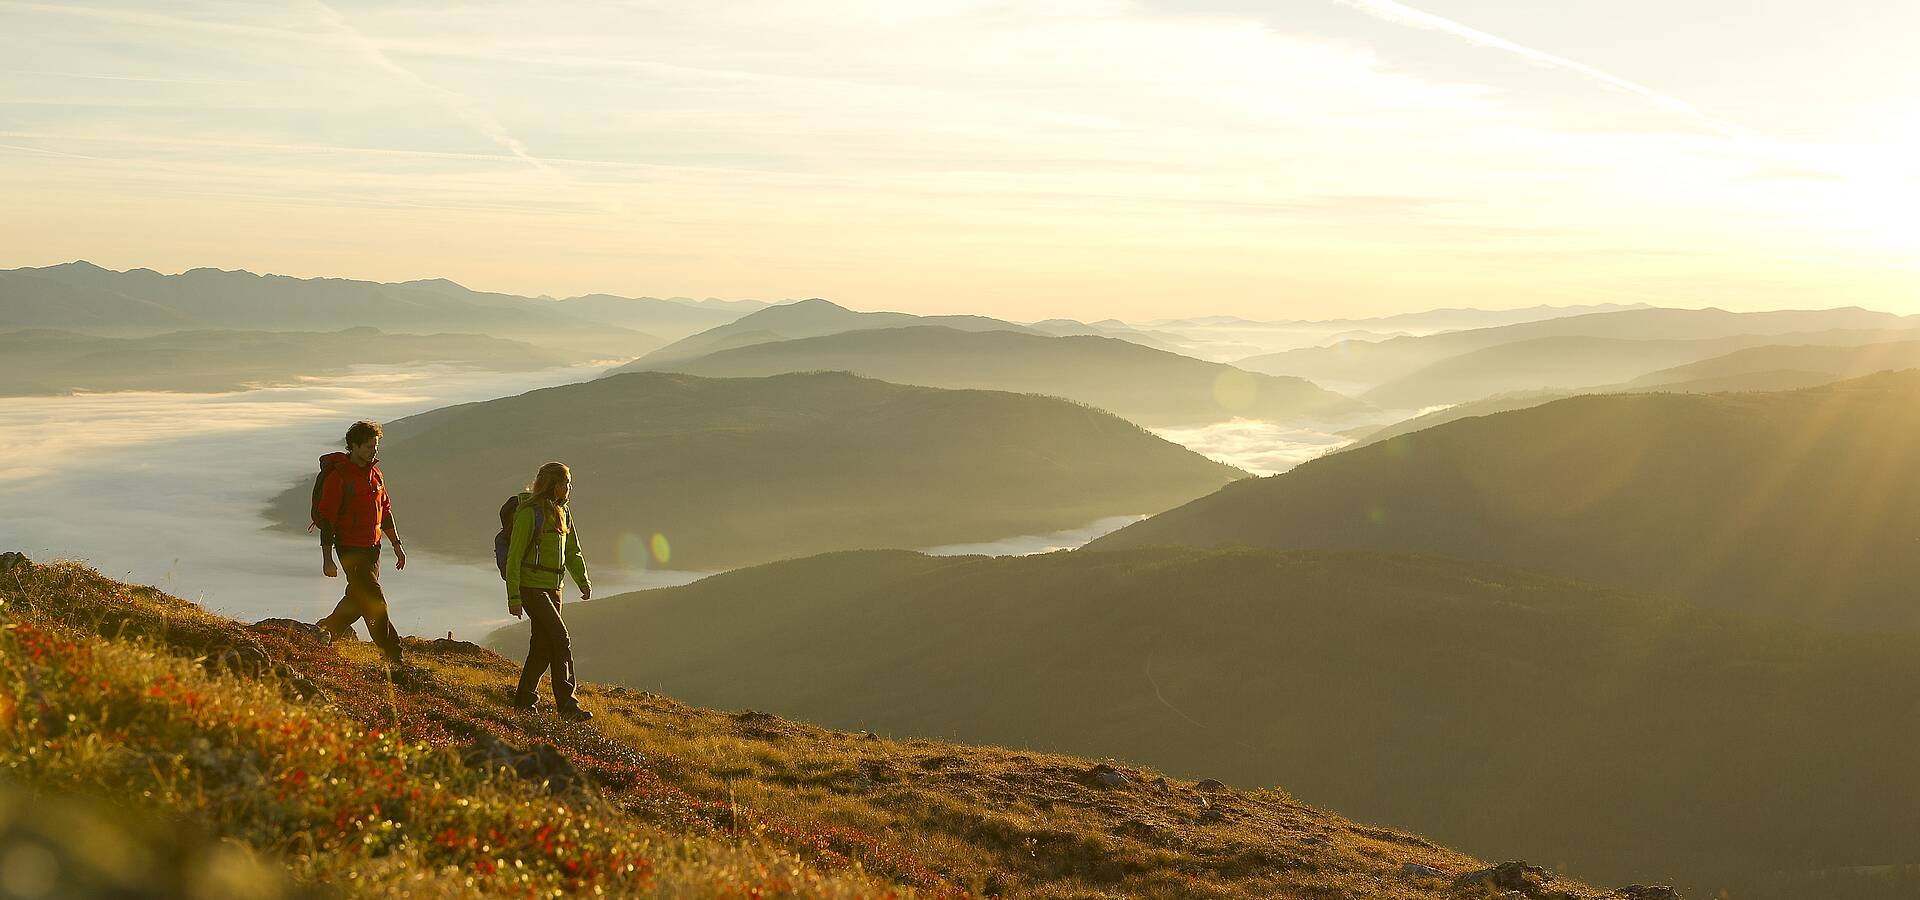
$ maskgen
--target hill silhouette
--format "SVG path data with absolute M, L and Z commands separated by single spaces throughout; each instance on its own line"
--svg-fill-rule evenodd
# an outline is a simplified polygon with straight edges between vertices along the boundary
M 1738 313 L 1715 309 L 1677 309 L 1651 308 L 1586 314 L 1374 342 L 1354 341 L 1246 358 L 1235 364 L 1254 371 L 1307 378 L 1323 384 L 1381 386 L 1452 358 L 1501 345 L 1545 338 L 1597 338 L 1632 341 L 1703 341 L 1749 336 L 1806 335 L 1796 343 L 1861 344 L 1899 339 L 1900 332 L 1920 329 L 1920 317 L 1906 317 L 1854 308 L 1823 310 Z M 1471 399 L 1502 389 L 1528 389 L 1548 385 L 1521 383 L 1502 388 L 1486 388 L 1454 398 Z M 1603 383 L 1628 377 L 1596 379 Z M 1752 345 L 1787 341 L 1754 341 Z M 1707 354 L 1727 353 L 1727 347 Z
M 703 705 L 743 705 L 843 728 L 1075 753 L 1106 752 L 1185 776 L 1246 784 L 1286 783 L 1299 797 L 1462 845 L 1551 860 L 1582 880 L 1671 879 L 1693 896 L 1798 897 L 1808 871 L 1913 857 L 1901 825 L 1920 793 L 1909 755 L 1920 721 L 1896 712 L 1920 704 L 1920 662 L 1907 635 L 1864 635 L 1712 613 L 1670 596 L 1641 595 L 1477 562 L 1350 552 L 1154 549 L 996 558 L 940 558 L 896 551 L 834 554 L 726 573 L 683 587 L 633 593 L 568 606 L 582 670 Z M 514 625 L 489 641 L 519 647 L 526 628 Z
M 633 373 L 438 410 L 391 423 L 381 457 L 409 541 L 469 557 L 486 554 L 483 532 L 499 504 L 548 459 L 569 463 L 579 486 L 575 507 L 588 557 L 602 562 L 706 570 L 837 549 L 942 546 L 1078 528 L 1105 517 L 1148 514 L 1200 496 L 1245 473 L 1200 456 L 1109 414 L 1062 400 L 1027 395 L 900 386 L 832 372 L 751 379 L 710 379 L 670 373 Z M 300 483 L 277 498 L 275 519 L 304 529 L 311 488 Z
M 591 298 L 556 301 L 472 290 L 442 278 L 392 284 L 340 278 L 300 278 L 201 268 L 169 276 L 147 269 L 114 271 L 82 261 L 53 266 L 0 271 L 0 329 L 51 328 L 114 336 L 134 336 L 189 329 L 328 331 L 364 325 L 392 332 L 479 332 L 616 358 L 634 357 L 665 343 L 650 330 L 672 337 L 733 319 L 743 312 L 659 300 L 631 299 L 619 305 Z
M 1920 575 L 1920 470 L 1910 464 L 1920 450 L 1920 372 L 1903 372 L 1778 393 L 1592 395 L 1443 425 L 1309 462 L 1283 475 L 1239 484 L 1096 541 L 1092 547 L 1114 549 L 1157 545 L 1367 549 L 1430 553 L 1508 563 L 1603 583 L 1678 592 L 1714 606 L 1831 624 L 1920 627 L 1911 589 Z
M 646 354 L 634 364 L 637 369 L 660 369 L 723 350 L 774 342 L 864 330 L 924 326 L 940 326 L 962 331 L 1008 331 L 1038 333 L 1024 326 L 983 316 L 919 316 L 905 313 L 853 311 L 823 299 L 814 298 L 776 307 L 770 307 L 688 337 Z
M 1080 401 L 1146 425 L 1198 424 L 1238 417 L 1280 420 L 1335 419 L 1364 413 L 1369 407 L 1300 379 L 1265 376 L 1108 337 L 1057 337 L 999 331 L 965 332 L 943 327 L 923 326 L 858 331 L 723 350 L 697 359 L 664 365 L 667 370 L 717 377 L 751 377 L 799 371 L 843 370 L 896 383 L 1040 393 Z M 614 371 L 642 371 L 654 366 L 644 358 Z
M 0 764 L 39 796 L 30 817 L 42 846 L 83 848 L 55 871 L 55 896 L 97 870 L 155 868 L 128 832 L 103 824 L 76 832 L 64 793 L 108 799 L 123 817 L 149 816 L 248 851 L 222 865 L 184 865 L 180 881 L 219 872 L 220 896 L 307 897 L 275 886 L 272 869 L 330 896 L 453 898 L 573 894 L 786 898 L 1139 897 L 1144 898 L 1329 897 L 1434 900 L 1487 896 L 1487 884 L 1521 887 L 1527 900 L 1657 900 L 1674 896 L 1654 888 L 1604 892 L 1513 863 L 1488 871 L 1477 860 L 1409 833 L 1355 823 L 1297 802 L 1282 791 L 1188 782 L 1125 763 L 826 730 L 750 710 L 730 714 L 687 705 L 657 694 L 582 682 L 580 698 L 598 717 L 580 726 L 508 707 L 517 665 L 470 643 L 406 639 L 411 667 L 391 682 L 370 645 L 321 643 L 310 626 L 278 619 L 244 626 L 152 589 L 114 582 L 76 564 L 36 565 L 7 553 L 0 588 L 0 694 L 10 727 L 0 730 Z M 170 895 L 151 871 L 127 896 Z
M 1679 383 L 1695 383 L 1712 379 L 1728 379 L 1774 372 L 1794 372 L 1823 376 L 1830 380 L 1864 376 L 1882 371 L 1920 368 L 1920 341 L 1895 341 L 1849 346 L 1800 345 L 1771 345 L 1740 350 L 1722 356 L 1645 374 L 1633 380 L 1631 385 L 1648 387 Z
M 591 294 L 566 298 L 556 302 L 557 308 L 563 313 L 585 319 L 613 324 L 672 341 L 724 324 L 772 305 L 756 301 L 694 301 L 623 297 L 605 294 Z
M 1341 449 L 1353 449 L 1457 420 L 1528 408 L 1578 395 L 1591 394 L 1665 392 L 1674 393 L 1770 392 L 1795 390 L 1827 384 L 1843 378 L 1836 374 L 1798 370 L 1757 370 L 1668 382 L 1669 373 L 1684 373 L 1693 369 L 1689 365 L 1648 375 L 1629 383 L 1598 386 L 1575 390 L 1540 390 L 1504 392 L 1473 401 L 1460 403 L 1371 430 L 1363 429 L 1353 434 L 1356 442 Z
M 1541 338 L 1501 344 L 1451 357 L 1374 388 L 1361 396 L 1368 402 L 1387 408 L 1414 409 L 1481 398 L 1496 394 L 1523 390 L 1570 389 L 1624 382 L 1648 372 L 1719 355 L 1770 341 L 1771 337 L 1749 336 L 1703 340 L 1630 340 L 1573 336 Z
M 1176 335 L 1186 341 L 1185 353 L 1219 361 L 1232 361 L 1346 340 L 1375 342 L 1405 335 L 1421 335 L 1444 331 L 1483 328 L 1583 314 L 1647 308 L 1647 304 L 1597 304 L 1572 306 L 1539 306 L 1517 309 L 1442 308 L 1377 317 L 1310 320 L 1257 321 L 1233 316 L 1204 316 L 1156 320 L 1142 325 L 1159 333 Z
M 446 363 L 502 371 L 524 371 L 589 362 L 585 355 L 472 334 L 399 335 L 363 327 L 331 332 L 188 331 L 140 338 L 105 338 L 51 330 L 29 330 L 0 333 L 0 395 L 56 394 L 77 391 L 229 391 L 266 383 L 289 382 L 298 377 L 343 374 L 353 365 L 390 365 L 416 363 Z

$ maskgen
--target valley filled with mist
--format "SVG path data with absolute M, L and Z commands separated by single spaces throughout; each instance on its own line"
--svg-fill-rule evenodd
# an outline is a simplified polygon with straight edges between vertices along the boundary
M 236 619 L 316 620 L 338 597 L 307 530 L 314 465 L 358 418 L 384 424 L 380 461 L 413 560 L 383 576 L 399 631 L 524 652 L 529 627 L 506 616 L 489 547 L 499 506 L 551 459 L 571 465 L 580 544 L 593 571 L 594 599 L 564 604 L 581 677 L 701 706 L 754 711 L 850 732 L 1106 758 L 1252 790 L 1283 786 L 1302 801 L 1423 835 L 1473 854 L 1541 860 L 1591 882 L 1668 881 L 1693 897 L 1875 899 L 1913 886 L 1909 819 L 1920 785 L 1907 771 L 1920 692 L 1911 645 L 1919 637 L 1920 319 L 1853 308 L 1750 312 L 1626 305 L 1431 310 L 1371 319 L 1260 321 L 1202 314 L 1088 322 L 855 310 L 822 299 L 755 301 L 500 295 L 437 279 L 394 284 L 200 270 L 173 275 L 72 264 L 0 274 L 0 549 L 79 562 Z

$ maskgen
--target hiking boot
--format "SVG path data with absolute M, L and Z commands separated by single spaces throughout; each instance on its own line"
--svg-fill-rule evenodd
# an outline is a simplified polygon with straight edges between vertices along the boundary
M 516 698 L 510 702 L 511 708 L 521 711 L 534 711 L 537 707 L 537 701 L 533 700 L 523 700 Z
M 328 644 L 356 641 L 357 636 L 350 626 L 345 629 L 340 629 L 330 624 L 328 620 L 323 619 L 314 623 L 315 627 L 325 634 Z
M 593 713 L 582 708 L 575 707 L 570 709 L 566 709 L 559 712 L 559 717 L 565 721 L 574 722 L 582 722 L 590 720 L 594 717 Z

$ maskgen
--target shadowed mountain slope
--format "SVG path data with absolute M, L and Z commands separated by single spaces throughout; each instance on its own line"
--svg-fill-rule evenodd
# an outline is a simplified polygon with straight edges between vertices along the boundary
M 1146 425 L 1199 424 L 1238 416 L 1274 420 L 1335 419 L 1367 411 L 1367 406 L 1299 379 L 1266 376 L 1106 337 L 1061 337 L 1005 332 L 964 332 L 942 327 L 923 326 L 859 331 L 725 350 L 694 360 L 666 365 L 668 370 L 711 376 L 760 376 L 800 371 L 841 370 L 897 383 L 1038 393 L 1078 400 Z M 644 358 L 616 371 L 644 370 L 651 366 Z
M 108 801 L 125 817 L 153 817 L 182 833 L 227 839 L 321 896 L 463 898 L 585 895 L 796 898 L 1135 897 L 1155 900 L 1284 897 L 1455 900 L 1488 896 L 1484 888 L 1455 884 L 1482 864 L 1413 834 L 1360 824 L 1296 802 L 1283 792 L 1198 785 L 1125 763 L 1100 768 L 1090 759 L 925 741 L 895 741 L 803 724 L 752 710 L 727 714 L 649 693 L 582 682 L 581 701 L 597 718 L 583 725 L 509 707 L 518 663 L 462 641 L 406 639 L 409 668 L 391 681 L 376 649 L 361 642 L 327 645 L 306 624 L 276 619 L 247 627 L 155 590 L 112 581 L 76 564 L 35 565 L 5 553 L 0 569 L 0 761 L 10 781 L 45 795 L 22 819 L 56 849 L 77 848 L 46 896 L 77 896 L 89 865 L 120 862 L 137 871 L 142 862 L 111 829 L 74 829 L 59 796 L 75 792 Z M 1601 891 L 1553 878 L 1522 895 L 1534 900 L 1657 900 L 1661 893 Z M 210 897 L 314 897 L 235 880 L 255 868 L 245 858 L 206 868 L 225 876 Z M 114 897 L 182 896 L 150 874 Z M 0 789 L 0 836 L 19 841 L 21 830 Z M 1535 880 L 1508 865 L 1506 879 Z
M 1159 545 L 1367 549 L 1431 553 L 1508 563 L 1603 583 L 1680 592 L 1714 606 L 1846 625 L 1920 626 L 1912 585 L 1920 582 L 1920 466 L 1920 372 L 1886 374 L 1798 391 L 1770 393 L 1595 395 L 1451 423 L 1313 461 L 1283 475 L 1239 484 L 1096 541 L 1092 547 L 1111 549 Z
M 680 340 L 645 355 L 633 365 L 639 369 L 661 369 L 723 350 L 774 342 L 857 331 L 922 326 L 939 326 L 961 331 L 1005 331 L 1039 333 L 1025 326 L 983 316 L 923 316 L 894 312 L 867 312 L 850 310 L 826 300 L 816 298 L 760 310 L 739 319 Z
M 288 382 L 300 377 L 344 374 L 353 365 L 444 363 L 501 371 L 524 371 L 589 362 L 585 355 L 542 348 L 520 342 L 467 334 L 395 335 L 364 327 L 324 333 L 225 331 L 178 332 L 142 338 L 102 338 L 48 329 L 0 333 L 0 395 L 56 394 L 77 391 L 228 391 L 265 383 Z
M 985 391 L 955 391 L 895 385 L 837 373 L 799 374 L 757 379 L 710 379 L 670 373 L 633 373 L 426 413 L 392 423 L 381 457 L 408 540 L 464 556 L 484 555 L 496 507 L 549 459 L 570 464 L 578 486 L 575 509 L 589 560 L 702 571 L 830 550 L 961 544 L 1082 527 L 1101 518 L 1163 511 L 1243 475 L 1107 413 L 1052 398 Z M 304 528 L 311 489 L 300 484 L 275 501 L 276 518 L 285 525 Z
M 1303 798 L 1456 842 L 1550 860 L 1588 881 L 1656 878 L 1690 885 L 1694 896 L 1791 897 L 1803 872 L 1875 861 L 1913 861 L 1903 822 L 1920 794 L 1908 747 L 1920 736 L 1920 719 L 1890 713 L 1920 705 L 1920 664 L 1906 636 L 1866 637 L 1703 612 L 1676 598 L 1638 595 L 1477 562 L 1345 552 L 1164 549 L 998 558 L 939 558 L 895 551 L 835 554 L 728 573 L 688 585 L 569 605 L 581 670 L 700 704 L 755 707 L 836 727 L 1083 754 L 1093 749 L 1190 777 L 1217 777 L 1237 785 L 1285 784 Z M 520 647 L 525 626 L 492 637 L 497 646 Z

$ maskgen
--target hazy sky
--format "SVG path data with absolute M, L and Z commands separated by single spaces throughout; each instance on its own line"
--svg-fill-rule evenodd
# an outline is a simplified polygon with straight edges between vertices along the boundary
M 823 296 L 860 308 L 979 312 L 1022 318 L 1232 313 L 1260 317 L 1369 314 L 1435 306 L 1631 301 L 1752 308 L 1858 305 L 1920 313 L 1920 72 L 1908 62 L 1920 12 L 1913 0 L 1430 0 L 1412 7 L 1382 0 L 1043 0 L 1000 4 L 962 0 L 709 0 L 705 2 L 10 2 L 0 1 L 0 267 L 74 260 L 175 271 L 196 266 L 395 280 L 442 275 L 485 290 L 777 298 Z

